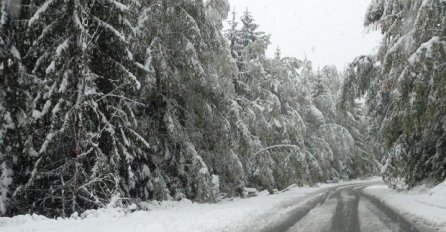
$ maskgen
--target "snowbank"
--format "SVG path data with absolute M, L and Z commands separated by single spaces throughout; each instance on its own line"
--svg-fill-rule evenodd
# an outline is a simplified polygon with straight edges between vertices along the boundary
M 27 231 L 40 232 L 95 232 L 99 231 L 116 232 L 145 232 L 149 231 L 164 232 L 174 231 L 179 232 L 193 232 L 258 231 L 266 225 L 279 220 L 296 208 L 325 193 L 328 188 L 348 184 L 369 183 L 379 181 L 378 177 L 373 179 L 342 182 L 335 184 L 323 184 L 318 187 L 297 188 L 292 186 L 277 194 L 270 195 L 265 191 L 259 193 L 257 197 L 242 199 L 227 199 L 215 204 L 199 204 L 186 200 L 179 201 L 151 202 L 146 203 L 142 206 L 148 210 L 131 212 L 132 206 L 127 209 L 112 207 L 113 201 L 106 209 L 90 210 L 79 216 L 73 216 L 67 219 L 50 219 L 36 215 L 22 215 L 9 218 L 0 218 L 0 231 L 5 232 Z
M 185 232 L 196 231 L 257 231 L 258 227 L 272 221 L 308 200 L 319 195 L 314 192 L 333 185 L 324 185 L 324 187 L 314 188 L 292 188 L 285 192 L 273 195 L 261 194 L 256 198 L 226 200 L 216 204 L 197 204 L 187 200 L 176 202 L 147 203 L 146 207 L 148 211 L 131 212 L 120 208 L 108 208 L 88 211 L 81 217 L 72 217 L 68 219 L 50 219 L 35 215 L 23 215 L 10 218 L 0 218 L 0 231 L 11 232 L 17 231 L 50 232 L 76 232 L 80 231 L 87 232 L 105 231 L 110 232 L 118 232 L 129 231 L 133 232 L 152 231 L 162 232 L 167 231 Z
M 432 189 L 422 187 L 409 191 L 398 192 L 395 190 L 389 188 L 385 185 L 375 185 L 364 189 L 364 193 L 375 197 L 379 199 L 388 206 L 408 219 L 416 224 L 425 225 L 436 228 L 440 231 L 446 232 L 446 181 Z

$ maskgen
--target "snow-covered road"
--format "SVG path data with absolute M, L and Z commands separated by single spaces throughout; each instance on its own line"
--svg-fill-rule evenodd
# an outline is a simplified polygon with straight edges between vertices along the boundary
M 425 227 L 421 230 L 413 225 L 402 216 L 385 205 L 379 200 L 363 193 L 362 189 L 375 184 L 371 183 L 364 184 L 354 184 L 341 186 L 328 189 L 323 195 L 308 202 L 300 206 L 280 221 L 274 222 L 262 229 L 263 232 L 360 232 L 391 232 L 395 231 L 406 232 L 420 232 L 437 231 Z
M 347 232 L 351 231 L 376 232 L 399 231 L 424 232 L 437 231 L 446 232 L 446 208 L 442 208 L 446 194 L 446 183 L 421 195 L 410 192 L 402 193 L 387 188 L 378 178 L 368 180 L 347 182 L 336 184 L 322 185 L 316 188 L 291 188 L 278 194 L 270 195 L 265 192 L 260 193 L 258 197 L 243 199 L 227 199 L 216 204 L 197 204 L 186 200 L 179 202 L 151 202 L 146 205 L 147 211 L 133 211 L 117 207 L 109 207 L 102 209 L 88 211 L 82 215 L 64 219 L 50 219 L 35 215 L 23 215 L 10 218 L 0 218 L 0 232 L 73 232 L 77 231 L 90 232 L 102 231 L 113 232 L 242 232 L 301 232 Z M 424 202 L 413 207 L 407 206 L 420 201 Z

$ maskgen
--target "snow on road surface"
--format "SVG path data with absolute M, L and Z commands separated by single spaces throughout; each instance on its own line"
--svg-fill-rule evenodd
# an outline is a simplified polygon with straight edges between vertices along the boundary
M 392 232 L 388 228 L 381 220 L 378 216 L 377 217 L 376 211 L 373 211 L 369 208 L 374 207 L 370 204 L 364 201 L 360 201 L 358 206 L 359 220 L 361 231 L 365 231 L 386 232 Z
M 304 228 L 306 228 L 308 232 L 312 232 L 329 231 L 331 226 L 334 214 L 336 210 L 337 202 L 335 199 L 328 199 L 324 204 L 311 210 L 303 219 L 299 221 L 293 226 L 288 231 L 300 231 Z
M 424 224 L 435 228 L 439 231 L 446 232 L 446 181 L 432 189 L 422 188 L 423 187 L 408 191 L 398 191 L 391 189 L 384 184 L 376 185 L 368 187 L 363 190 L 366 194 L 377 198 L 385 204 L 415 224 Z
M 425 227 L 421 230 L 415 226 L 391 209 L 384 205 L 378 200 L 369 196 L 365 195 L 362 191 L 365 187 L 382 182 L 370 182 L 368 183 L 358 183 L 338 186 L 327 189 L 322 196 L 301 205 L 295 210 L 284 216 L 282 220 L 275 221 L 270 225 L 264 227 L 260 232 L 375 232 L 379 231 L 384 232 L 434 232 L 433 228 Z

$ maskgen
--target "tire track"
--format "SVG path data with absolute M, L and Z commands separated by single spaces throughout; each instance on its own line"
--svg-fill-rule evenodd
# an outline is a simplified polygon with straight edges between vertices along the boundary
M 385 215 L 384 219 L 382 214 L 381 216 L 379 213 L 375 213 L 380 219 L 381 220 L 387 224 L 390 222 L 395 224 L 398 225 L 398 228 L 389 228 L 394 231 L 403 232 L 421 232 L 418 228 L 413 225 L 407 220 L 403 217 L 387 206 L 382 202 L 376 198 L 365 194 L 361 191 L 366 187 L 362 188 L 361 188 L 358 192 L 361 196 L 377 208 L 381 213 Z
M 332 217 L 330 232 L 357 232 L 361 231 L 361 227 L 359 217 L 359 201 L 364 201 L 376 208 L 379 212 L 371 212 L 380 218 L 381 221 L 385 221 L 387 228 L 390 223 L 393 227 L 389 229 L 395 232 L 421 232 L 417 227 L 379 200 L 362 192 L 363 189 L 374 184 L 352 184 L 339 186 L 327 189 L 322 195 L 309 200 L 304 204 L 294 209 L 285 217 L 281 220 L 270 224 L 263 228 L 260 232 L 301 232 L 312 231 L 316 228 L 301 228 L 303 224 L 307 225 L 318 223 L 317 220 L 313 223 L 314 215 L 307 217 L 308 213 L 316 208 L 320 210 L 328 209 L 327 202 L 333 205 L 333 203 L 337 204 Z M 328 223 L 323 218 L 319 219 L 321 223 Z M 305 223 L 300 222 L 304 218 Z M 365 232 L 374 232 L 372 231 L 362 231 Z M 430 231 L 422 229 L 422 231 Z M 309 221 L 312 223 L 307 223 Z
M 338 203 L 333 220 L 332 225 L 331 232 L 356 232 L 360 231 L 359 220 L 358 216 L 359 194 L 352 189 L 354 188 L 349 188 L 347 189 L 343 189 L 337 192 L 333 197 L 335 197 L 338 199 Z
M 281 221 L 280 222 L 269 225 L 260 231 L 263 232 L 286 232 L 294 225 L 307 215 L 310 211 L 319 205 L 324 204 L 327 198 L 336 191 L 336 187 L 332 189 L 328 189 L 326 193 L 319 197 L 310 200 L 302 206 L 295 209 L 291 211 L 288 217 Z

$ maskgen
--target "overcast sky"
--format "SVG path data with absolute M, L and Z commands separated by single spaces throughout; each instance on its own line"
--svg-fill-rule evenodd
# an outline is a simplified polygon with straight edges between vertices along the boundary
M 333 64 L 337 66 L 341 70 L 358 55 L 367 54 L 372 54 L 376 52 L 381 39 L 380 32 L 366 30 L 363 26 L 364 16 L 368 5 L 371 0 L 229 0 L 231 7 L 236 9 L 239 18 L 247 6 L 257 22 L 260 26 L 260 30 L 264 31 L 272 35 L 272 43 L 267 54 L 271 57 L 274 53 L 274 49 L 280 46 L 283 56 L 291 56 L 303 59 L 306 56 L 313 61 L 315 67 Z

